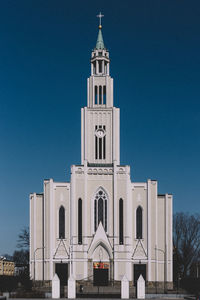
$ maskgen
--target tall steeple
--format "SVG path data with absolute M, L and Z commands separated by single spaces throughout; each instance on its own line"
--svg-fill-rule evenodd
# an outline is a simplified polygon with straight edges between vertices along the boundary
M 89 95 L 89 101 L 88 106 L 91 107 L 103 106 L 106 107 L 112 107 L 113 105 L 113 97 L 106 97 L 109 93 L 110 91 L 112 95 L 112 80 L 110 77 L 110 65 L 109 52 L 105 47 L 103 39 L 102 30 L 101 19 L 103 16 L 100 12 L 100 14 L 96 16 L 99 17 L 100 21 L 99 26 L 99 30 L 97 39 L 96 46 L 93 50 L 91 56 L 91 76 L 90 85 L 94 92 Z
M 96 45 L 91 54 L 91 74 L 87 82 L 87 107 L 82 109 L 82 124 L 81 159 L 82 165 L 87 160 L 88 165 L 95 164 L 107 164 L 112 165 L 114 161 L 118 164 L 120 163 L 119 156 L 119 110 L 113 106 L 113 80 L 110 75 L 110 63 L 109 52 L 105 47 L 103 39 L 102 31 L 101 18 L 104 16 L 101 13 L 96 17 L 100 18 L 98 35 Z

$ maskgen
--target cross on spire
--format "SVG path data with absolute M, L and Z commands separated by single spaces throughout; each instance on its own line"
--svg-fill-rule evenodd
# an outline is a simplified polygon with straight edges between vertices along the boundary
M 101 30 L 102 26 L 101 21 L 102 17 L 103 17 L 105 16 L 101 14 L 101 11 L 97 16 L 99 19 L 99 27 Z

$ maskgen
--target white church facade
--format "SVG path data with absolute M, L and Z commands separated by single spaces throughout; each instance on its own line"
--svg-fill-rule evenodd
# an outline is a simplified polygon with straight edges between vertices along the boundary
M 113 80 L 110 75 L 110 62 L 109 53 L 104 44 L 101 25 L 100 26 L 96 45 L 91 55 L 91 75 L 87 81 L 87 107 L 81 108 L 81 165 L 71 165 L 71 182 L 56 182 L 52 179 L 44 180 L 44 190 L 41 194 L 34 193 L 30 194 L 30 275 L 33 280 L 40 281 L 50 281 L 57 272 L 63 285 L 67 284 L 67 279 L 71 273 L 77 281 L 93 285 L 107 285 L 111 282 L 120 281 L 125 274 L 131 285 L 135 285 L 137 279 L 141 273 L 149 286 L 164 283 L 168 288 L 172 287 L 173 262 L 172 227 L 172 194 L 158 194 L 158 184 L 156 180 L 147 180 L 147 182 L 131 182 L 129 165 L 120 165 L 120 109 L 113 106 Z

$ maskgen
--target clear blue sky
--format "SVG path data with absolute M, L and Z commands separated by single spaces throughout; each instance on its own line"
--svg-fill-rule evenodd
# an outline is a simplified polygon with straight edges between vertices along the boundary
M 98 22 L 96 15 L 100 10 L 105 16 L 103 20 L 103 36 L 106 47 L 110 50 L 111 64 L 111 75 L 114 79 L 114 104 L 121 109 L 121 163 L 131 165 L 131 177 L 133 181 L 145 181 L 149 178 L 158 180 L 159 193 L 172 193 L 174 197 L 174 210 L 193 213 L 200 211 L 200 86 L 200 1 L 178 0 L 145 0 L 84 1 L 48 0 L 5 0 L 0 2 L 0 254 L 14 252 L 19 231 L 29 223 L 29 192 L 42 192 L 44 178 L 52 178 L 56 181 L 68 181 L 70 177 L 70 164 L 80 164 L 80 108 L 86 105 L 86 80 L 90 73 L 90 59 L 91 49 L 95 46 L 98 30 Z

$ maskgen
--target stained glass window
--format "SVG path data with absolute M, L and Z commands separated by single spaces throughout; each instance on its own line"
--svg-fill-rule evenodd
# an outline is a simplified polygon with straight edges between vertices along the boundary
M 106 232 L 107 230 L 107 196 L 104 190 L 103 189 L 99 189 L 95 197 L 94 204 L 94 230 L 96 231 L 99 224 L 101 222 Z

